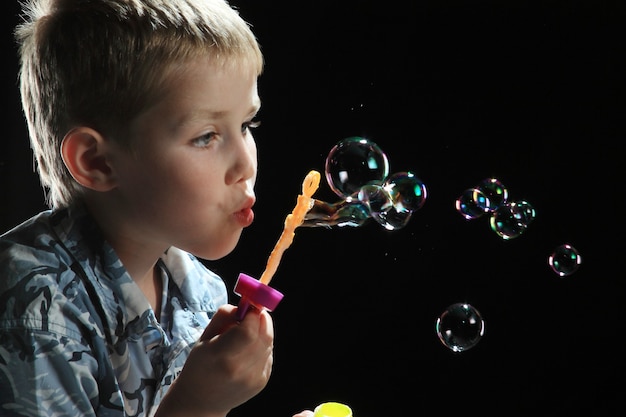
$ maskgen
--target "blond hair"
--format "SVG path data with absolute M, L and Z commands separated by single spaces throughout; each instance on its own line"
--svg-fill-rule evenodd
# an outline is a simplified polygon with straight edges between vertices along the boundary
M 193 57 L 206 56 L 219 65 L 247 65 L 260 76 L 263 66 L 263 58 L 257 41 L 249 26 L 227 2 L 222 0 L 29 0 L 24 4 L 23 15 L 24 21 L 16 27 L 15 36 L 20 46 L 20 92 L 35 160 L 48 205 L 53 208 L 67 207 L 81 197 L 82 187 L 73 179 L 62 161 L 60 147 L 65 134 L 75 126 L 89 126 L 110 139 L 130 147 L 128 129 L 129 123 L 163 93 L 168 74 Z

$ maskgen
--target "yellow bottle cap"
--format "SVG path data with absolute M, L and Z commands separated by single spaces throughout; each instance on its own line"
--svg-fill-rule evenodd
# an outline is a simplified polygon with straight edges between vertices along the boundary
M 336 402 L 328 402 L 318 405 L 314 410 L 314 417 L 353 417 L 352 411 L 350 407 L 344 404 Z

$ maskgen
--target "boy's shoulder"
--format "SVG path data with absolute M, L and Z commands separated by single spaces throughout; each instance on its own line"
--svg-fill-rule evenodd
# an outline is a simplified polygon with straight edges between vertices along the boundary
M 4 271 L 0 284 L 0 321 L 3 327 L 14 329 L 21 328 L 50 331 L 80 339 L 80 331 L 66 322 L 61 313 L 75 298 L 80 296 L 76 290 L 72 291 L 78 285 L 71 285 L 76 275 L 72 268 L 73 258 L 66 248 L 66 242 L 61 241 L 55 229 L 55 217 L 57 213 L 53 211 L 44 211 L 26 221 L 0 236 L 0 270 Z
M 124 274 L 116 268 L 119 261 L 104 243 L 104 239 L 93 219 L 84 210 L 69 208 L 42 212 L 0 236 L 0 269 L 3 273 L 0 282 L 0 330 L 45 332 L 79 341 L 86 334 L 98 334 L 104 338 L 110 339 L 119 325 L 116 313 L 122 310 L 121 302 L 113 293 L 118 289 L 115 284 L 101 278 L 106 274 Z M 109 257 L 102 261 L 103 254 Z
M 29 285 L 44 286 L 57 286 L 61 284 L 60 280 L 72 267 L 75 262 L 75 258 L 72 253 L 77 248 L 86 244 L 88 239 L 83 239 L 85 234 L 77 231 L 77 220 L 70 215 L 67 209 L 55 211 L 49 210 L 41 212 L 0 236 L 0 270 L 4 271 L 3 278 L 0 282 L 0 293 L 14 287 L 23 281 Z
M 53 213 L 52 211 L 44 211 L 34 216 L 0 236 L 0 268 L 10 273 L 6 274 L 10 277 L 17 269 L 30 264 L 44 265 L 55 259 L 58 261 L 58 252 L 52 248 L 56 246 L 53 242 L 57 240 L 51 226 L 50 219 Z

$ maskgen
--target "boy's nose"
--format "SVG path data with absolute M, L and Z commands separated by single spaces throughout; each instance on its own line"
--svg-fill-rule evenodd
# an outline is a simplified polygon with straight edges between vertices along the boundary
M 230 182 L 246 181 L 255 176 L 257 167 L 257 151 L 255 142 L 252 134 L 248 132 L 247 134 L 241 134 L 236 143 L 234 148 L 235 156 L 234 160 L 235 162 L 231 174 Z

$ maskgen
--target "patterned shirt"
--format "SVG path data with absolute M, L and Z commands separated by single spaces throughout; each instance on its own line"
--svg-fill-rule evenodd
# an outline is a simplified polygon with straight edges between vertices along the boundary
M 190 351 L 219 306 L 227 302 L 226 286 L 220 277 L 210 271 L 195 257 L 174 247 L 170 248 L 157 262 L 163 281 L 163 298 L 159 322 L 144 295 L 128 274 L 117 255 L 84 209 L 75 207 L 56 211 L 45 211 L 4 234 L 0 238 L 0 416 L 149 416 L 154 414 L 163 396 L 184 365 Z

